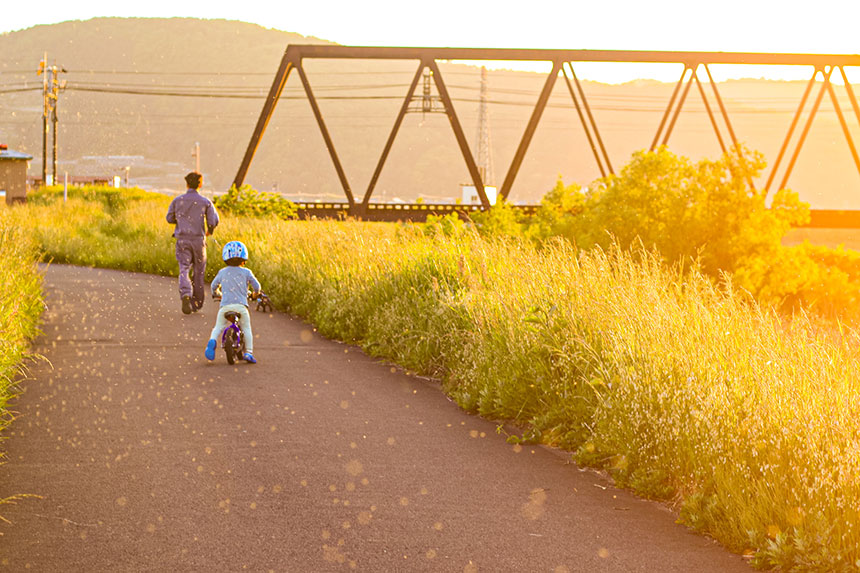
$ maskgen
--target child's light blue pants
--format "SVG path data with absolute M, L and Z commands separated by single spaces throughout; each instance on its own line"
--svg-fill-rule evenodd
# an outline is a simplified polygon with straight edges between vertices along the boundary
M 215 325 L 209 339 L 215 339 L 220 345 L 221 341 L 221 332 L 229 323 L 224 315 L 228 312 L 232 311 L 239 313 L 239 324 L 243 332 L 245 339 L 245 348 L 246 352 L 253 354 L 253 337 L 251 327 L 250 314 L 247 307 L 241 304 L 229 304 L 220 307 Z

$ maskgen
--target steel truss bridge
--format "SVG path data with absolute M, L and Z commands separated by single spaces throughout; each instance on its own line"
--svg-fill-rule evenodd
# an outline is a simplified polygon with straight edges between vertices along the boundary
M 860 55 L 763 53 L 635 51 L 379 47 L 312 45 L 287 46 L 234 181 L 237 187 L 242 185 L 254 156 L 291 73 L 297 72 L 343 190 L 345 202 L 298 203 L 300 217 L 354 217 L 370 220 L 424 220 L 429 213 L 463 212 L 490 208 L 482 177 L 438 66 L 438 60 L 552 62 L 552 70 L 547 76 L 499 191 L 499 197 L 507 199 L 556 82 L 562 76 L 600 172 L 604 176 L 615 172 L 574 65 L 583 62 L 664 63 L 683 64 L 683 71 L 667 104 L 649 149 L 667 144 L 693 84 L 702 98 L 709 119 L 723 152 L 738 146 L 738 139 L 709 67 L 716 64 L 811 66 L 813 70 L 775 161 L 771 166 L 763 192 L 770 192 L 783 161 L 787 160 L 777 189 L 785 188 L 825 94 L 829 96 L 859 174 L 860 158 L 831 79 L 834 73 L 840 73 L 856 120 L 860 125 L 860 106 L 845 72 L 845 66 L 860 66 Z M 419 63 L 363 197 L 355 197 L 304 69 L 303 62 L 310 59 L 412 60 Z M 372 203 L 373 192 L 405 116 L 416 104 L 426 106 L 439 103 L 441 108 L 424 111 L 443 111 L 447 116 L 471 178 L 481 202 L 480 206 Z M 811 227 L 860 227 L 860 211 L 837 211 L 813 210 Z M 440 102 L 414 94 L 425 70 L 429 70 Z M 798 137 L 791 143 L 814 88 L 821 81 Z M 712 93 L 709 97 L 702 80 L 703 73 L 707 78 Z M 523 206 L 527 210 L 534 210 L 536 206 Z

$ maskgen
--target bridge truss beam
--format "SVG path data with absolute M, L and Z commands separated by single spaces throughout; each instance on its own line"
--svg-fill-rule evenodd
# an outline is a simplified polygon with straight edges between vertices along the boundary
M 825 93 L 829 95 L 859 174 L 860 158 L 830 79 L 835 69 L 840 71 L 855 117 L 860 125 L 860 106 L 845 73 L 845 66 L 860 66 L 860 55 L 825 54 L 569 50 L 446 48 L 354 47 L 310 44 L 287 47 L 234 180 L 237 187 L 243 184 L 251 163 L 291 72 L 297 70 L 347 200 L 349 215 L 363 217 L 371 214 L 371 198 L 405 115 L 409 112 L 421 74 L 429 70 L 483 208 L 488 209 L 490 205 L 476 161 L 467 141 L 438 66 L 438 60 L 532 61 L 551 62 L 552 66 L 517 148 L 499 193 L 503 199 L 507 199 L 558 76 L 562 72 L 573 103 L 602 176 L 615 173 L 582 86 L 574 70 L 573 62 L 681 63 L 685 68 L 675 87 L 650 146 L 651 150 L 668 143 L 691 87 L 695 83 L 723 153 L 727 151 L 726 141 L 698 74 L 700 66 L 706 72 L 717 107 L 734 150 L 739 149 L 737 137 L 708 65 L 733 64 L 811 66 L 814 70 L 768 177 L 764 192 L 768 193 L 790 144 L 811 92 L 820 73 L 822 84 L 782 177 L 780 188 L 785 188 Z M 362 200 L 357 203 L 303 67 L 305 59 L 417 60 L 419 64 Z

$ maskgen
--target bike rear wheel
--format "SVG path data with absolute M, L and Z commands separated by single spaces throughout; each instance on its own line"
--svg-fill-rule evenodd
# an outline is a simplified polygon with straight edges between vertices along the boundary
M 236 355 L 236 333 L 232 329 L 226 333 L 224 339 L 224 348 L 228 364 L 233 365 L 236 359 L 242 357 Z

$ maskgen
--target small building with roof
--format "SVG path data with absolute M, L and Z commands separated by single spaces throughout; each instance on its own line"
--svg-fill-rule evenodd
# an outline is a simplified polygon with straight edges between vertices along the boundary
M 0 144 L 0 199 L 5 198 L 6 205 L 26 201 L 27 181 L 27 173 L 29 162 L 33 157 L 27 154 L 10 150 L 6 144 Z

